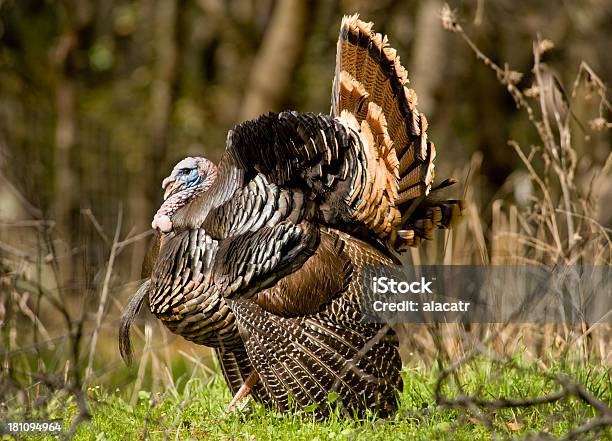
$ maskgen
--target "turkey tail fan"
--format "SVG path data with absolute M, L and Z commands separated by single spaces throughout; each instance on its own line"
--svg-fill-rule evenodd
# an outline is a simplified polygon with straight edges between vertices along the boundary
M 341 25 L 336 58 L 336 69 L 332 95 L 332 115 L 338 117 L 344 109 L 355 115 L 359 123 L 366 117 L 368 103 L 373 102 L 380 106 L 387 120 L 389 133 L 399 157 L 409 148 L 411 139 L 425 131 L 421 129 L 420 115 L 416 108 L 416 93 L 405 86 L 408 82 L 406 71 L 401 64 L 396 50 L 390 47 L 387 37 L 373 31 L 373 24 L 360 21 L 357 15 L 343 17 Z
M 343 322 L 338 324 L 324 313 L 306 318 L 286 318 L 269 313 L 251 300 L 237 299 L 230 301 L 249 357 L 275 407 L 281 411 L 287 411 L 294 404 L 301 408 L 316 407 L 315 414 L 321 418 L 327 416 L 329 411 L 328 403 L 333 393 L 337 394 L 337 404 L 350 415 L 364 416 L 367 408 L 382 417 L 392 414 L 397 410 L 397 391 L 402 389 L 402 381 L 400 376 L 401 362 L 397 348 L 397 338 L 393 331 L 387 328 L 377 336 L 377 327 L 369 326 L 357 322 L 350 326 Z
M 428 125 L 426 118 L 417 110 L 417 94 L 407 86 L 407 74 L 395 49 L 390 46 L 387 37 L 373 31 L 373 24 L 359 20 L 357 15 L 343 17 L 338 43 L 335 75 L 332 94 L 332 115 L 343 120 L 346 113 L 353 115 L 358 126 L 362 126 L 365 120 L 371 128 L 374 120 L 381 129 L 377 131 L 389 139 L 377 143 L 379 155 L 384 158 L 387 169 L 388 187 L 394 205 L 399 211 L 403 221 L 389 239 L 390 245 L 397 250 L 418 245 L 417 237 L 430 238 L 431 234 L 428 218 L 414 219 L 412 224 L 407 224 L 406 212 L 410 211 L 414 201 L 423 201 L 430 192 L 434 178 L 434 163 L 436 152 L 434 144 L 430 141 L 427 133 Z M 381 114 L 373 119 L 372 112 Z

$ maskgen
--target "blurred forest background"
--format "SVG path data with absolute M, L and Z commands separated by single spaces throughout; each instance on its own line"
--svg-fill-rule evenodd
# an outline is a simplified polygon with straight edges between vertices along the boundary
M 22 347 L 37 351 L 60 351 L 59 337 L 67 334 L 86 339 L 85 348 L 77 343 L 62 349 L 102 375 L 120 365 L 115 339 L 117 320 L 129 294 L 134 291 L 150 233 L 150 221 L 161 200 L 161 182 L 177 160 L 189 155 L 204 155 L 217 162 L 224 149 L 227 131 L 239 122 L 265 112 L 290 109 L 328 113 L 338 31 L 342 14 L 357 12 L 387 36 L 402 58 L 437 147 L 437 176 L 458 178 L 458 190 L 473 203 L 452 247 L 454 263 L 495 262 L 495 227 L 523 225 L 518 212 L 533 213 L 537 189 L 532 176 L 507 140 L 514 139 L 526 150 L 545 144 L 524 110 L 518 108 L 509 91 L 513 86 L 533 97 L 533 42 L 540 38 L 555 44 L 541 52 L 561 102 L 571 101 L 569 122 L 576 161 L 570 177 L 578 189 L 587 188 L 597 170 L 607 172 L 596 182 L 599 211 L 583 205 L 579 214 L 607 241 L 612 222 L 612 197 L 609 164 L 611 133 L 604 84 L 612 80 L 612 2 L 608 0 L 561 1 L 543 0 L 450 0 L 462 27 L 478 47 L 511 76 L 500 78 L 474 54 L 459 34 L 445 30 L 440 19 L 443 2 L 437 0 L 325 1 L 285 0 L 0 0 L 0 299 L 0 324 L 3 367 Z M 569 226 L 557 244 L 567 262 L 575 263 L 570 245 L 592 239 Z M 578 254 L 582 260 L 610 263 L 610 246 L 591 249 L 585 245 Z M 573 86 L 585 61 L 602 85 L 589 74 Z M 528 255 L 521 247 L 505 244 L 501 247 L 519 256 Z M 610 360 L 609 346 L 599 346 L 598 360 Z M 536 257 L 535 261 L 558 262 L 558 257 Z M 542 235 L 542 246 L 553 243 L 551 235 Z M 547 174 L 546 158 L 535 169 Z M 560 184 L 546 180 L 553 194 Z M 508 210 L 508 218 L 499 215 L 500 206 Z M 535 161 L 533 148 L 527 159 Z M 610 340 L 609 327 L 603 343 Z
M 487 201 L 511 193 L 519 160 L 506 141 L 511 138 L 527 145 L 537 143 L 536 135 L 507 92 L 461 40 L 440 26 L 441 1 L 340 1 L 202 0 L 80 1 L 0 0 L 0 168 L 2 172 L 0 215 L 4 219 L 53 218 L 74 261 L 68 279 L 84 281 L 105 264 L 107 253 L 95 253 L 102 237 L 90 228 L 89 210 L 108 237 L 114 230 L 120 206 L 123 210 L 124 229 L 145 232 L 161 199 L 160 183 L 178 160 L 187 155 L 203 155 L 217 161 L 224 148 L 227 131 L 239 122 L 266 112 L 286 109 L 328 113 L 340 16 L 356 11 L 375 24 L 378 31 L 389 35 L 408 69 L 410 81 L 419 98 L 419 108 L 429 119 L 432 137 L 438 148 L 438 176 L 446 176 L 470 159 L 474 152 L 482 152 L 482 216 L 487 217 Z M 453 1 L 477 45 L 502 67 L 506 61 L 513 70 L 527 74 L 521 86 L 530 87 L 531 46 L 538 33 L 556 43 L 546 60 L 568 91 L 584 59 L 605 82 L 612 78 L 612 2 L 604 0 L 558 1 Z M 588 168 L 603 164 L 611 146 L 609 130 L 585 143 L 586 133 L 577 133 L 578 151 L 589 156 L 579 167 Z M 145 245 L 139 243 L 118 269 L 135 279 Z M 579 103 L 587 109 L 574 110 L 585 122 L 595 116 L 597 101 Z M 609 211 L 600 223 L 610 225 Z M 83 261 L 87 268 L 73 268 Z

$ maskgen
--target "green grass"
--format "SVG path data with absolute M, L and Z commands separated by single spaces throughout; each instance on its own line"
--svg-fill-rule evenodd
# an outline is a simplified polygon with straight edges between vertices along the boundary
M 167 431 L 170 439 L 264 440 L 268 439 L 335 440 L 380 440 L 395 439 L 418 440 L 489 440 L 493 433 L 502 439 L 510 439 L 543 432 L 558 437 L 595 416 L 595 410 L 577 398 L 568 398 L 549 404 L 513 409 L 505 409 L 489 414 L 494 424 L 489 429 L 467 411 L 437 407 L 434 402 L 435 370 L 418 367 L 404 369 L 404 386 L 398 415 L 390 420 L 375 420 L 357 421 L 334 414 L 328 421 L 317 422 L 307 413 L 282 415 L 255 405 L 251 412 L 238 411 L 229 414 L 224 410 L 231 397 L 220 375 L 214 375 L 204 380 L 197 378 L 181 381 L 179 389 L 159 394 L 139 390 L 137 403 L 133 406 L 129 405 L 128 391 L 108 390 L 101 385 L 92 387 L 87 392 L 93 418 L 79 426 L 75 439 L 84 440 L 162 439 Z M 548 375 L 560 371 L 560 366 L 553 366 L 546 375 L 539 372 L 536 364 L 517 366 L 510 363 L 499 364 L 484 360 L 478 360 L 463 368 L 458 378 L 466 392 L 473 393 L 484 399 L 507 397 L 523 398 L 551 393 L 560 388 Z M 566 368 L 565 371 L 584 385 L 601 400 L 609 404 L 612 400 L 610 370 L 600 367 Z M 73 397 L 58 395 L 39 411 L 48 418 L 62 418 L 67 428 L 78 411 Z M 444 387 L 444 393 L 449 397 L 458 391 L 457 386 L 452 383 Z M 609 428 L 594 439 L 612 439 L 612 432 Z M 39 439 L 55 439 L 49 436 Z

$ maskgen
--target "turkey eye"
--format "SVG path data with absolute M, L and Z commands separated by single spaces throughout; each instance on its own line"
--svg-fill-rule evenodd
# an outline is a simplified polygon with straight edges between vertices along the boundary
M 185 176 L 189 175 L 191 171 L 191 169 L 185 168 L 181 170 L 181 174 Z

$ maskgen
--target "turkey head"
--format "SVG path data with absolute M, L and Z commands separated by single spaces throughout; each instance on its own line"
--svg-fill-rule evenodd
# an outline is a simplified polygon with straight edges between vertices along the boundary
M 164 201 L 155 215 L 151 225 L 153 229 L 156 229 L 163 233 L 169 233 L 172 229 L 172 219 L 173 215 L 195 197 L 209 189 L 216 178 L 218 173 L 217 168 L 210 160 L 202 157 L 187 157 L 176 164 L 170 175 L 163 180 L 162 185 L 164 192 Z

